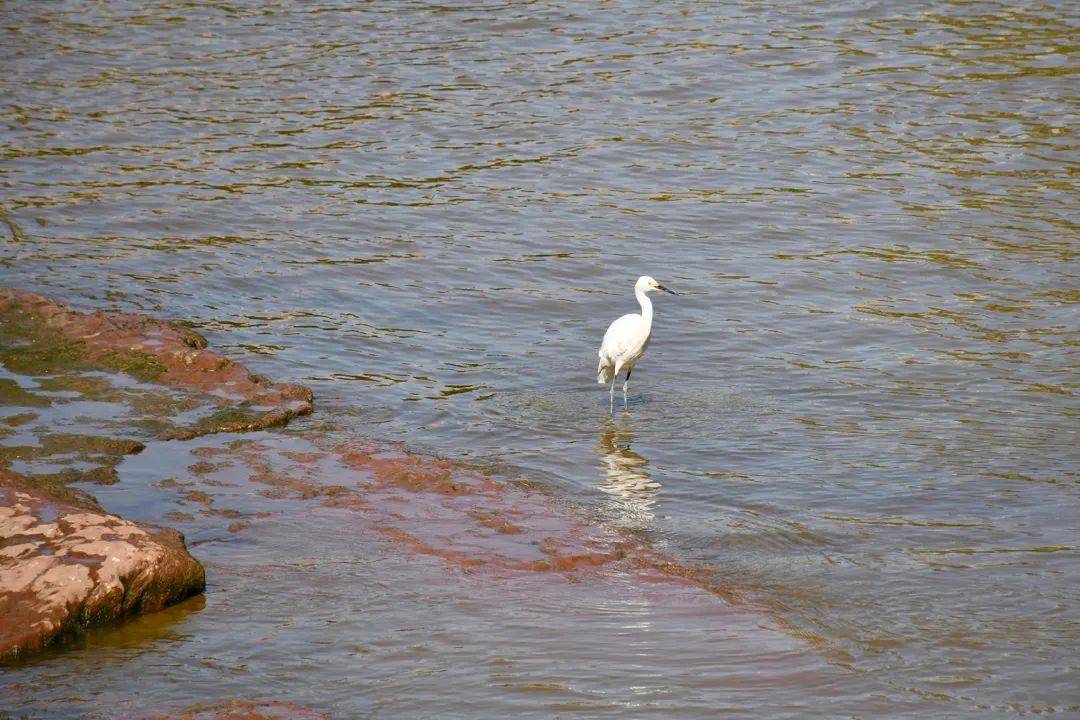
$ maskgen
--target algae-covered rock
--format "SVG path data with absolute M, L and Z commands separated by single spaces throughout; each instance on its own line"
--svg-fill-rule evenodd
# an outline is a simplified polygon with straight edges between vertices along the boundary
M 106 513 L 89 501 L 50 496 L 16 473 L 0 470 L 0 660 L 12 660 L 75 636 L 89 628 L 106 624 L 137 613 L 158 610 L 204 590 L 205 580 L 203 567 L 187 553 L 183 536 L 174 530 L 132 522 Z
M 164 433 L 171 437 L 189 437 L 204 433 L 258 429 L 285 424 L 292 418 L 312 411 L 311 390 L 297 384 L 275 383 L 208 349 L 204 337 L 176 324 L 140 315 L 104 311 L 78 312 L 59 301 L 24 291 L 0 289 L 0 361 L 12 373 L 35 377 L 90 370 L 125 374 L 139 381 L 203 395 L 221 410 L 189 430 Z M 25 390 L 9 380 L 0 382 L 0 398 L 14 398 L 8 404 L 36 406 L 49 404 L 49 398 Z M 70 386 L 73 380 L 53 381 L 52 387 Z
M 296 384 L 275 383 L 206 348 L 206 340 L 186 327 L 144 316 L 103 311 L 79 312 L 56 300 L 18 290 L 0 289 L 0 362 L 13 376 L 0 379 L 0 430 L 0 466 L 55 482 L 90 482 L 105 484 L 116 481 L 116 468 L 125 455 L 140 451 L 143 441 L 154 439 L 187 439 L 212 433 L 256 430 L 285 424 L 292 418 L 312 411 L 310 389 Z

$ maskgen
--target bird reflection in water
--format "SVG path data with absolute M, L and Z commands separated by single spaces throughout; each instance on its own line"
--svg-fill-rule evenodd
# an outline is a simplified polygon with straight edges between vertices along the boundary
M 615 510 L 624 525 L 636 527 L 650 524 L 655 518 L 652 510 L 662 485 L 652 479 L 647 470 L 648 460 L 629 448 L 634 437 L 632 431 L 628 426 L 620 427 L 618 421 L 607 418 L 604 423 L 597 448 L 605 478 L 598 488 L 612 497 Z

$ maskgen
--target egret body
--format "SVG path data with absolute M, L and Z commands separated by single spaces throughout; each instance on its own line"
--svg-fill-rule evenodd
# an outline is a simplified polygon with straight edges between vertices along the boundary
M 650 342 L 653 317 L 653 305 L 647 294 L 659 290 L 675 295 L 676 293 L 661 285 L 653 277 L 641 276 L 635 284 L 635 296 L 641 307 L 641 314 L 626 314 L 611 323 L 603 339 L 599 352 L 599 362 L 597 378 L 598 384 L 610 383 L 610 409 L 613 413 L 615 380 L 624 369 L 626 373 L 623 385 L 624 410 L 627 409 L 628 381 L 633 368 L 641 357 Z

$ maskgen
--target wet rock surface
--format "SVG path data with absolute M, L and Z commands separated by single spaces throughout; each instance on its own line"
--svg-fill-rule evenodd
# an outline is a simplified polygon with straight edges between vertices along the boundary
M 91 501 L 66 502 L 42 494 L 14 472 L 0 470 L 0 660 L 11 660 L 42 649 L 66 637 L 72 637 L 94 626 L 103 625 L 134 614 L 158 610 L 203 590 L 205 583 L 203 567 L 187 553 L 183 536 L 175 530 L 130 522 L 96 508 Z

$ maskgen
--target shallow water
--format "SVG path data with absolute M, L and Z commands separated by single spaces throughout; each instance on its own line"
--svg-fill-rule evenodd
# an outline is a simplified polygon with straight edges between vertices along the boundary
M 14 223 L 3 247 L 2 282 L 94 305 L 182 318 L 260 372 L 313 385 L 321 421 L 542 482 L 552 492 L 772 600 L 790 634 L 821 650 L 818 671 L 848 676 L 801 686 L 799 715 L 987 716 L 1077 708 L 1078 497 L 1075 347 L 1077 336 L 1075 61 L 1069 55 L 1080 19 L 1069 4 L 860 2 L 805 7 L 782 3 L 371 4 L 5 3 L 1 6 L 0 201 Z M 556 603 L 561 632 L 527 651 L 563 668 L 534 682 L 574 685 L 625 701 L 629 669 L 605 685 L 594 668 L 627 651 L 612 627 L 634 623 L 633 600 L 598 612 L 557 593 L 512 613 L 504 596 L 530 596 L 531 588 L 477 587 L 449 578 L 444 620 L 453 632 L 478 633 L 486 612 L 501 614 L 484 652 L 521 644 L 527 628 L 550 627 Z M 389 604 L 404 619 L 427 611 L 430 591 L 392 551 L 325 586 L 322 608 L 264 592 L 256 565 L 305 533 L 264 529 L 217 543 L 209 571 L 248 608 L 269 601 L 293 623 L 353 622 L 382 575 L 401 580 Z M 219 687 L 222 698 L 266 692 L 257 675 L 283 673 L 273 691 L 351 714 L 416 715 L 404 677 L 380 692 L 371 668 L 341 674 L 338 655 L 315 652 L 294 667 L 279 659 Z M 595 349 L 609 320 L 633 309 L 632 281 L 647 272 L 685 295 L 658 297 L 654 342 L 633 378 L 629 414 L 608 417 L 606 392 L 594 384 Z M 80 694 L 84 662 L 113 662 L 112 697 L 123 697 L 168 639 L 58 655 L 12 676 L 52 699 Z M 420 632 L 438 669 L 383 670 L 422 676 L 425 692 L 454 696 L 472 716 L 553 712 L 552 699 L 531 693 L 493 693 Z M 640 713 L 695 715 L 706 707 L 777 718 L 782 702 L 736 679 L 726 659 L 703 688 L 672 677 L 686 705 L 643 703 Z M 668 637 L 648 654 L 651 670 L 707 666 L 724 620 L 690 614 L 663 618 Z M 204 610 L 173 615 L 180 648 L 210 634 L 240 641 L 251 634 L 210 589 Z M 138 689 L 164 699 L 175 692 L 165 679 L 189 646 Z M 315 564 L 349 554 L 329 540 L 304 556 Z M 760 670 L 779 687 L 800 661 Z M 567 716 L 601 714 L 592 706 L 566 707 Z M 748 653 L 758 640 L 733 629 Z
M 286 460 L 319 451 L 310 439 L 293 433 L 252 433 L 231 450 L 220 435 L 185 443 L 155 443 L 123 464 L 120 483 L 92 491 L 108 508 L 132 519 L 180 524 L 195 555 L 209 559 L 207 595 L 112 630 L 93 632 L 73 649 L 56 650 L 13 671 L 8 697 L 32 717 L 132 717 L 227 697 L 289 700 L 341 716 L 442 717 L 583 715 L 590 717 L 701 717 L 721 698 L 737 714 L 765 711 L 772 717 L 801 717 L 811 704 L 805 693 L 839 691 L 838 706 L 854 708 L 852 675 L 829 662 L 821 649 L 784 630 L 762 607 L 724 602 L 703 586 L 676 577 L 608 567 L 539 573 L 497 561 L 525 552 L 533 533 L 481 536 L 453 517 L 456 500 L 414 494 L 398 505 L 377 483 L 360 496 L 361 505 L 298 495 Z M 524 522 L 550 534 L 549 545 L 573 540 L 575 531 L 594 532 L 532 495 L 516 500 L 533 511 Z M 305 481 L 371 479 L 370 473 L 335 471 L 333 459 L 302 463 Z M 419 538 L 444 538 L 436 553 L 411 553 L 388 528 L 403 513 L 399 527 Z M 192 469 L 190 473 L 162 482 L 162 467 Z M 71 682 L 92 672 L 94 680 L 73 697 Z M 251 462 L 277 468 L 251 475 Z M 131 670 L 139 672 L 137 695 L 132 693 Z M 462 547 L 470 551 L 460 564 L 452 561 Z

